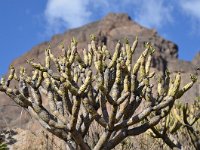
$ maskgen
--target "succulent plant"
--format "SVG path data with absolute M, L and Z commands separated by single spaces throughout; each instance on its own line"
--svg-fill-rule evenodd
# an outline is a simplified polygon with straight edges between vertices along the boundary
M 58 57 L 52 54 L 50 47 L 45 50 L 45 61 L 44 65 L 40 63 L 35 63 L 34 60 L 27 60 L 27 62 L 33 69 L 32 75 L 28 75 L 25 68 L 21 67 L 19 74 L 16 74 L 14 66 L 10 66 L 10 73 L 7 79 L 2 78 L 0 85 L 0 90 L 6 94 L 19 105 L 27 110 L 40 121 L 43 127 L 66 142 L 69 148 L 74 149 L 92 149 L 96 150 L 103 149 L 112 149 L 127 137 L 140 135 L 155 126 L 170 113 L 175 101 L 183 95 L 188 90 L 189 90 L 196 81 L 194 75 L 191 79 L 191 82 L 180 89 L 181 76 L 178 72 L 173 80 L 167 71 L 165 77 L 158 80 L 157 91 L 153 91 L 152 79 L 156 74 L 150 70 L 152 56 L 155 50 L 150 43 L 145 43 L 145 50 L 134 64 L 132 58 L 137 46 L 138 41 L 137 37 L 131 46 L 127 39 L 125 43 L 117 42 L 113 55 L 104 44 L 98 45 L 94 35 L 91 35 L 91 41 L 87 49 L 83 49 L 83 56 L 79 55 L 77 39 L 73 38 L 68 48 L 62 46 L 62 54 Z M 92 132 L 99 133 L 93 138 L 89 137 L 94 124 L 98 124 L 98 130 Z M 15 79 L 18 83 L 18 87 L 10 87 L 10 82 Z M 48 106 L 43 103 L 47 98 Z M 142 110 L 138 112 L 137 109 L 142 106 Z M 152 94 L 157 92 L 156 96 Z

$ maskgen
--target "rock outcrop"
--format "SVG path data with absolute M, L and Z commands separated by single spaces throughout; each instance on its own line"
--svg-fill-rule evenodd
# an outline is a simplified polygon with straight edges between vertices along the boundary
M 189 74 L 195 72 L 195 67 L 200 64 L 200 54 L 198 54 L 196 58 L 192 62 L 188 62 L 184 61 L 178 59 L 178 46 L 172 42 L 167 40 L 163 38 L 153 29 L 148 29 L 140 25 L 132 20 L 128 15 L 124 14 L 117 14 L 111 13 L 101 20 L 96 22 L 91 23 L 79 28 L 69 30 L 62 34 L 58 34 L 52 37 L 50 41 L 42 43 L 34 47 L 29 51 L 18 59 L 14 60 L 12 64 L 17 68 L 22 65 L 27 68 L 28 72 L 31 72 L 30 67 L 26 63 L 26 59 L 34 58 L 35 61 L 39 62 L 43 62 L 44 54 L 44 50 L 48 47 L 48 43 L 50 42 L 54 55 L 59 54 L 60 50 L 60 43 L 64 42 L 65 46 L 69 44 L 72 37 L 76 37 L 78 40 L 79 52 L 81 53 L 82 48 L 86 48 L 87 44 L 90 40 L 89 34 L 95 34 L 100 42 L 106 43 L 108 47 L 113 53 L 114 46 L 118 40 L 122 41 L 127 37 L 131 43 L 137 35 L 139 39 L 138 47 L 134 55 L 134 60 L 138 58 L 143 49 L 144 42 L 151 42 L 156 49 L 156 52 L 153 59 L 153 67 L 162 72 L 167 68 L 171 71 L 175 72 L 179 71 L 183 73 L 183 81 L 185 82 L 189 81 Z M 25 124 L 30 120 L 30 116 L 24 113 L 21 108 L 12 106 L 13 104 L 10 99 L 1 93 L 0 92 L 1 100 L 1 105 L 8 105 L 5 107 L 0 107 L 0 127 L 11 127 L 16 126 L 20 127 Z M 182 98 L 187 101 L 188 98 L 193 99 L 198 93 L 198 87 L 199 86 L 195 85 L 188 95 L 191 96 L 187 97 Z
M 199 67 L 200 65 L 200 50 L 196 55 L 192 61 L 192 64 Z

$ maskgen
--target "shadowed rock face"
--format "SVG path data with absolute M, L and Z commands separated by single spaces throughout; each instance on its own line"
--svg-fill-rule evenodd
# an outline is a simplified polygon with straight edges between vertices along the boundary
M 48 43 L 50 42 L 52 48 L 52 52 L 57 56 L 60 52 L 60 47 L 59 43 L 64 42 L 66 46 L 69 44 L 72 37 L 77 37 L 79 50 L 80 54 L 83 48 L 87 48 L 87 44 L 89 43 L 90 39 L 89 34 L 96 34 L 97 38 L 100 43 L 105 43 L 110 51 L 113 52 L 115 44 L 119 40 L 123 42 L 124 38 L 128 38 L 130 43 L 132 43 L 137 35 L 139 40 L 138 46 L 134 55 L 133 60 L 136 60 L 144 49 L 144 42 L 151 42 L 154 47 L 156 48 L 156 52 L 153 59 L 153 67 L 162 72 L 167 68 L 171 71 L 177 72 L 180 71 L 183 73 L 183 79 L 184 83 L 189 81 L 189 74 L 194 72 L 195 65 L 198 65 L 200 61 L 199 53 L 192 63 L 190 62 L 181 61 L 177 59 L 178 55 L 178 49 L 177 45 L 172 42 L 165 39 L 158 35 L 158 33 L 154 30 L 145 28 L 133 21 L 131 19 L 128 15 L 124 14 L 117 14 L 111 13 L 99 21 L 91 23 L 79 28 L 69 30 L 64 33 L 53 36 L 51 40 L 40 44 L 34 47 L 29 51 L 18 59 L 14 60 L 12 64 L 17 68 L 22 65 L 27 68 L 29 73 L 31 67 L 26 64 L 26 59 L 34 58 L 35 61 L 43 63 L 44 57 L 44 50 L 48 47 Z M 4 108 L 0 107 L 1 112 L 0 113 L 0 128 L 6 126 L 5 119 L 9 127 L 16 126 L 20 126 L 21 120 L 25 123 L 28 122 L 27 115 L 20 116 L 21 109 L 17 107 L 8 107 Z M 7 97 L 0 93 L 1 99 L 0 105 L 8 104 L 12 104 L 11 100 Z M 196 93 L 198 93 L 198 89 L 197 84 L 190 92 L 190 98 L 195 96 Z M 183 100 L 187 100 L 186 96 Z M 5 116 L 3 119 L 1 116 Z M 20 117 L 23 119 L 19 119 Z

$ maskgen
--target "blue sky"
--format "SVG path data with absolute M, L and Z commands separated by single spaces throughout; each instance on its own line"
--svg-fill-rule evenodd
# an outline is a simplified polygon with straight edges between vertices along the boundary
M 128 13 L 131 18 L 146 27 L 156 29 L 161 36 L 176 43 L 179 47 L 179 59 L 192 60 L 195 55 L 200 49 L 200 0 L 149 0 L 106 0 L 50 0 L 1 0 L 0 3 L 0 76 L 6 73 L 10 63 L 16 58 L 20 56 L 29 50 L 34 46 L 42 42 L 50 39 L 53 34 L 63 32 L 70 28 L 78 27 L 87 23 L 98 20 L 110 12 L 118 12 Z

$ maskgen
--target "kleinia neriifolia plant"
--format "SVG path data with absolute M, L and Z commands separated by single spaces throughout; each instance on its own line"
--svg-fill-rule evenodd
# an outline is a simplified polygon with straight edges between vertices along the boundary
M 91 35 L 91 41 L 87 49 L 83 49 L 83 56 L 80 55 L 77 48 L 78 44 L 77 40 L 73 38 L 70 45 L 67 48 L 62 45 L 62 53 L 59 57 L 55 57 L 52 53 L 50 47 L 45 50 L 45 61 L 44 65 L 40 63 L 36 63 L 32 60 L 27 60 L 27 62 L 33 69 L 32 75 L 28 75 L 25 68 L 21 67 L 18 75 L 14 67 L 10 65 L 10 73 L 7 79 L 1 78 L 0 90 L 10 97 L 15 103 L 28 110 L 32 115 L 36 117 L 43 127 L 53 134 L 65 141 L 69 149 L 77 149 L 88 150 L 92 149 L 97 150 L 103 149 L 107 150 L 113 148 L 123 141 L 126 137 L 139 135 L 145 132 L 149 129 L 153 129 L 158 123 L 170 113 L 175 101 L 181 97 L 184 93 L 192 87 L 196 80 L 192 79 L 192 81 L 180 89 L 181 78 L 181 74 L 177 73 L 175 78 L 171 78 L 168 73 L 164 79 L 160 79 L 157 84 L 158 90 L 154 92 L 152 81 L 155 73 L 150 71 L 151 62 L 152 56 L 155 50 L 150 43 L 145 43 L 144 50 L 134 64 L 132 58 L 137 46 L 138 41 L 137 37 L 131 46 L 127 39 L 125 43 L 117 42 L 115 47 L 114 54 L 111 55 L 105 44 L 97 44 L 94 35 Z M 11 80 L 16 80 L 19 84 L 14 88 L 10 86 Z M 137 111 L 140 106 L 141 110 Z M 48 105 L 44 104 L 48 101 Z

